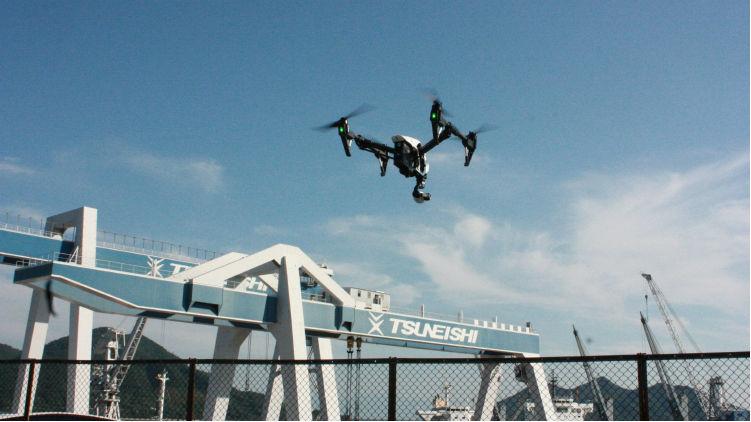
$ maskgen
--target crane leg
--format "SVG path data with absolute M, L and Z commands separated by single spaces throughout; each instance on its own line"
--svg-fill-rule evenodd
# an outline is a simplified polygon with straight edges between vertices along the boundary
M 555 411 L 551 396 L 548 388 L 547 381 L 542 363 L 535 362 L 525 363 L 525 369 L 527 386 L 534 405 L 535 413 L 534 420 L 556 420 Z M 525 357 L 539 357 L 539 355 L 533 354 L 524 354 Z
M 46 300 L 45 291 L 38 289 L 33 289 L 23 346 L 22 350 L 21 359 L 41 359 L 42 357 L 48 329 L 50 315 Z M 24 410 L 30 371 L 29 365 L 19 365 L 18 373 L 11 412 L 15 414 L 23 414 Z M 32 389 L 36 389 L 39 371 L 37 369 Z M 33 403 L 36 391 L 32 391 L 31 396 L 31 405 L 33 408 Z
M 225 420 L 229 407 L 230 395 L 233 381 L 235 374 L 235 364 L 214 364 L 212 366 L 203 413 L 203 420 Z M 239 351 L 242 344 L 250 333 L 250 330 L 231 327 L 219 326 L 217 332 L 213 356 L 214 359 L 237 359 L 239 355 Z
M 70 303 L 68 351 L 68 359 L 75 360 L 91 360 L 92 345 L 93 311 L 75 304 Z M 85 414 L 90 414 L 90 382 L 91 374 L 90 365 L 77 365 L 73 364 L 67 366 L 67 383 L 66 412 Z
M 270 421 L 278 421 L 280 417 L 281 409 L 284 400 L 284 396 L 281 373 L 281 369 L 280 365 L 275 364 L 270 367 L 269 377 L 266 390 L 264 404 L 261 415 L 261 420 Z M 274 361 L 279 359 L 278 344 L 274 350 L 273 357 Z
M 480 370 L 481 380 L 480 387 L 475 405 L 475 409 L 472 420 L 491 420 L 493 416 L 493 411 L 495 407 L 498 394 L 500 389 L 501 379 L 501 366 L 497 363 L 480 363 Z
M 307 360 L 307 350 L 300 282 L 300 264 L 294 256 L 286 255 L 281 258 L 277 296 L 277 320 L 271 327 L 271 332 L 275 337 L 280 359 Z M 288 364 L 281 367 L 281 373 L 285 402 L 290 406 L 285 406 L 286 416 L 289 420 L 312 420 L 312 406 L 309 375 L 307 365 L 294 365 Z
M 321 406 L 321 413 L 318 418 L 319 420 L 340 421 L 340 414 L 339 403 L 335 370 L 335 365 L 319 365 L 316 371 L 319 401 Z M 333 359 L 331 340 L 326 338 L 317 337 L 313 337 L 312 341 L 314 356 L 315 359 L 326 360 Z

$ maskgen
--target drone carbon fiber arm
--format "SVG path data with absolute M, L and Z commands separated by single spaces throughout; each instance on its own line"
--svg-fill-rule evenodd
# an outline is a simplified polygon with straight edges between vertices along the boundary
M 371 152 L 375 154 L 381 153 L 390 154 L 392 157 L 394 153 L 394 148 L 379 142 L 368 139 L 361 135 L 356 133 L 350 132 L 349 137 L 354 140 L 356 145 L 362 150 Z
M 354 140 L 356 145 L 362 150 L 373 153 L 379 162 L 381 176 L 385 176 L 388 162 L 388 160 L 394 156 L 394 148 L 379 142 L 368 139 L 359 134 L 348 132 L 348 137 Z
M 461 140 L 465 151 L 465 161 L 464 165 L 468 166 L 470 162 L 477 145 L 476 134 L 475 132 L 469 132 L 466 136 L 450 122 L 442 120 L 438 124 L 442 129 L 438 134 L 438 136 L 430 141 L 421 149 L 423 153 L 426 153 L 437 146 L 442 142 L 454 135 Z

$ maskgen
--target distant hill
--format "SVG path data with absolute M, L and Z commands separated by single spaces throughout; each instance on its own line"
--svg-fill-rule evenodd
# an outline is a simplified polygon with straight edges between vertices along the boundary
M 639 420 L 638 391 L 624 388 L 604 377 L 600 377 L 596 379 L 604 398 L 614 398 L 614 420 Z M 664 390 L 663 384 L 659 383 L 650 386 L 648 389 L 650 420 L 673 420 Z M 580 403 L 593 403 L 593 397 L 592 390 L 588 382 L 570 389 L 555 387 L 556 397 L 569 397 Z M 679 385 L 674 387 L 679 396 L 688 396 L 689 413 L 692 420 L 701 420 L 706 419 L 694 390 L 689 387 Z M 526 388 L 516 394 L 498 402 L 504 404 L 509 417 L 515 414 L 528 398 L 530 394 Z M 593 413 L 590 420 L 598 420 L 597 416 Z
M 14 348 L 10 346 L 0 343 L 0 360 L 19 359 L 21 354 L 20 350 Z
M 164 419 L 184 419 L 186 414 L 186 403 L 189 365 L 150 363 L 148 364 L 134 364 L 130 369 L 121 389 L 121 414 L 123 418 L 150 419 L 155 418 L 158 389 L 157 373 L 167 369 L 169 379 L 166 386 Z M 67 376 L 65 365 L 48 363 L 41 370 L 34 408 L 34 412 L 61 411 L 65 409 L 65 391 Z M 263 403 L 263 395 L 255 392 L 243 391 L 233 388 L 227 418 L 231 420 L 259 420 Z M 5 412 L 9 410 L 18 369 L 16 365 L 0 364 L 0 412 Z M 181 359 L 144 335 L 141 341 L 134 360 L 170 360 Z M 195 414 L 197 418 L 201 417 L 210 375 L 199 368 L 196 374 Z M 45 345 L 44 357 L 51 359 L 66 359 L 68 337 L 63 337 Z M 94 329 L 92 337 L 92 358 L 103 359 L 103 354 L 95 350 L 98 342 L 108 336 L 108 328 L 101 327 Z M 15 359 L 20 358 L 20 350 L 0 343 L 0 360 Z

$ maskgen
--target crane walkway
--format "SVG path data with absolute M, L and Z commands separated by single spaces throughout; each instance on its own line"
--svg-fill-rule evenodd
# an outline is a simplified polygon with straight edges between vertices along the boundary
M 279 245 L 252 255 L 233 252 L 199 264 L 142 253 L 97 246 L 95 266 L 87 266 L 66 260 L 73 252 L 73 243 L 58 237 L 0 228 L 0 256 L 5 264 L 33 264 L 16 270 L 13 282 L 43 290 L 48 284 L 54 296 L 99 312 L 258 330 L 269 330 L 277 321 L 277 299 L 274 286 L 276 279 L 267 275 L 249 276 L 251 272 L 242 265 L 253 267 L 253 260 L 261 262 L 271 249 L 276 248 L 276 259 L 264 260 L 262 268 L 251 268 L 262 273 L 278 269 L 279 250 L 289 253 L 306 263 L 308 272 L 316 272 L 319 267 L 298 248 Z M 525 327 L 480 320 L 458 321 L 362 308 L 332 279 L 319 273 L 316 281 L 331 291 L 327 297 L 302 292 L 305 330 L 307 335 L 344 339 L 352 335 L 363 337 L 364 341 L 380 344 L 472 354 L 539 354 L 539 335 Z M 240 282 L 231 284 L 227 281 L 239 278 Z

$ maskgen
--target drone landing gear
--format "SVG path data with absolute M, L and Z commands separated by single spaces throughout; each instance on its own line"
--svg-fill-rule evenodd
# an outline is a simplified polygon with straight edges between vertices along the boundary
M 425 187 L 425 181 L 426 177 L 422 177 L 418 176 L 417 179 L 417 183 L 412 193 L 413 198 L 417 203 L 421 203 L 425 201 L 429 201 L 431 197 L 430 193 L 420 191 Z

